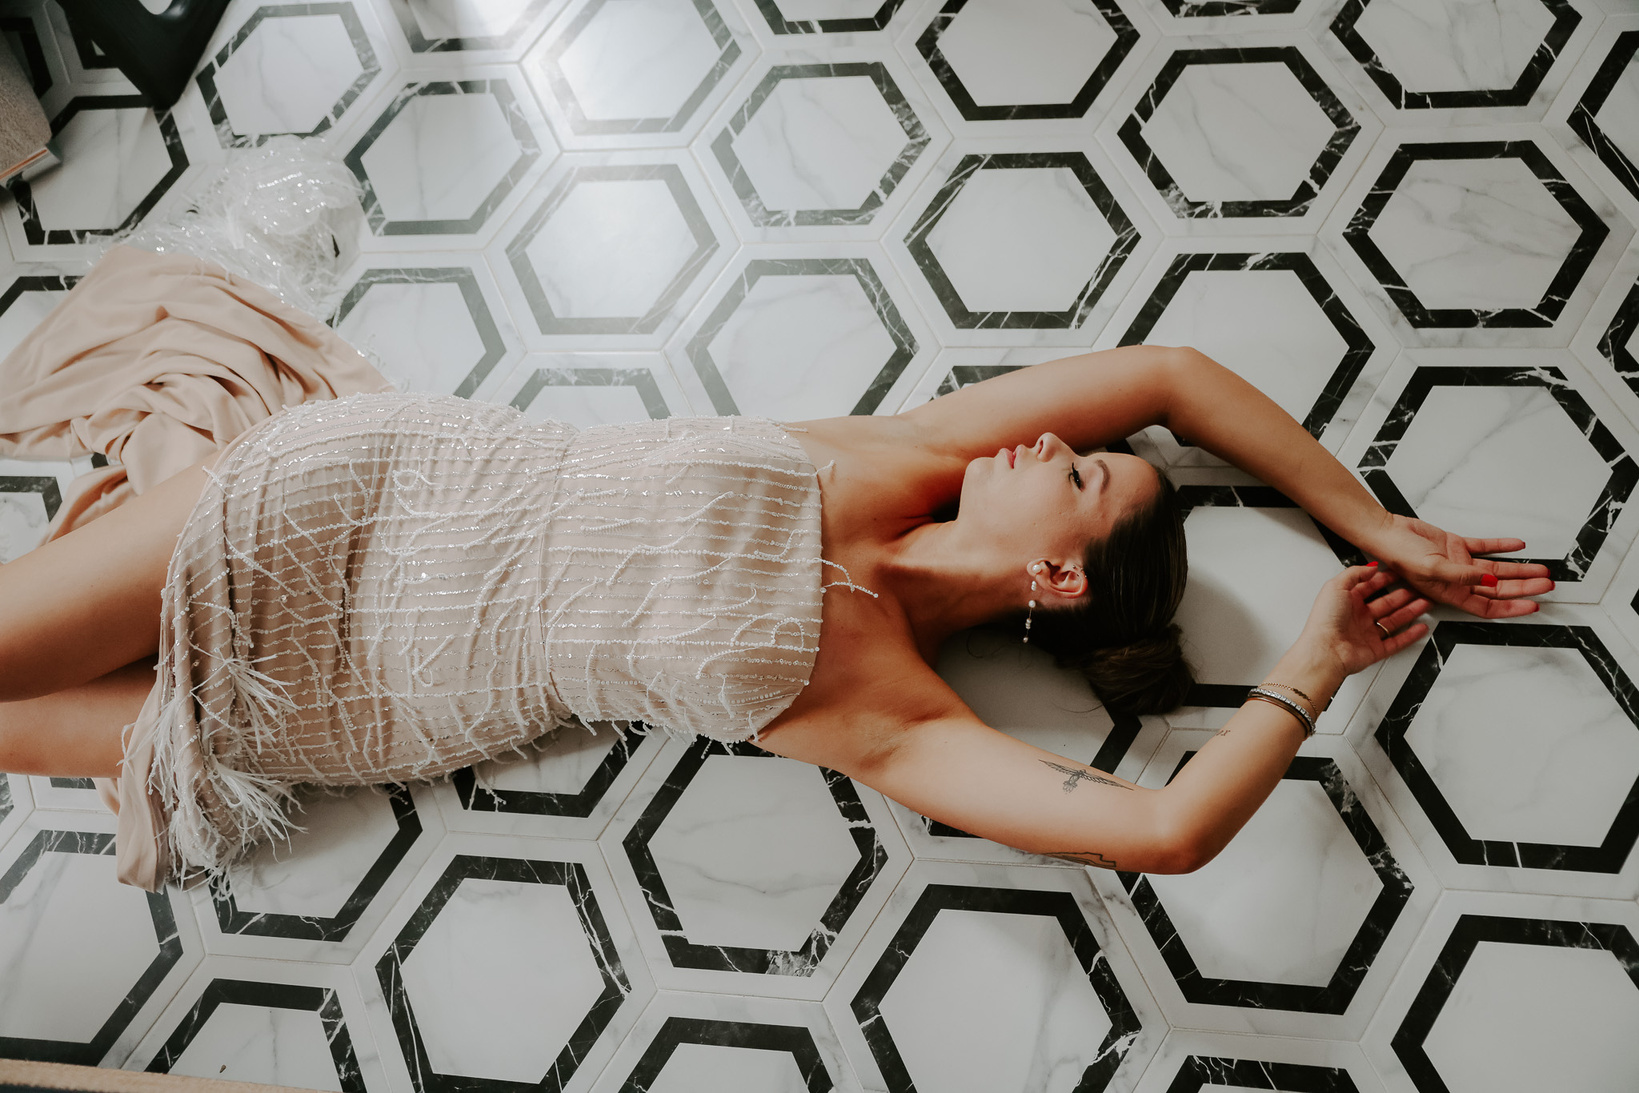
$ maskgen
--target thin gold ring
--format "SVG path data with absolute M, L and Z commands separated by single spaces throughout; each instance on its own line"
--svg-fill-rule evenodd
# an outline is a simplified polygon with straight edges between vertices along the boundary
M 1374 619 L 1373 625 L 1379 630 L 1382 635 L 1384 640 L 1388 640 L 1391 636 L 1390 632 L 1384 627 L 1380 621 L 1375 621 Z

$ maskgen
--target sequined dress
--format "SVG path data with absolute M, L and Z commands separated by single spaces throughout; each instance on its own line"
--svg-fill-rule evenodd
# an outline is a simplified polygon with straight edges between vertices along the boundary
M 159 678 L 128 738 L 120 794 L 120 879 L 153 890 L 170 877 L 222 869 L 256 843 L 286 832 L 289 792 L 294 783 L 363 784 L 433 778 L 522 746 L 557 726 L 596 720 L 636 722 L 683 737 L 750 740 L 793 702 L 809 678 L 818 648 L 822 591 L 820 495 L 814 466 L 782 426 L 755 418 L 678 419 L 588 428 L 530 420 L 514 409 L 456 398 L 388 392 L 290 406 L 235 439 L 215 467 L 172 556 L 163 600 Z

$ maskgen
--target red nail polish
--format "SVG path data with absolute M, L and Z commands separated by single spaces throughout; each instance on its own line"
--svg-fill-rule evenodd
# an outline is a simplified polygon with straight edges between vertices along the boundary
M 1368 567 L 1376 568 L 1379 564 L 1376 560 L 1367 562 Z
M 1487 587 L 1495 587 L 1498 582 L 1495 575 L 1489 572 L 1482 575 L 1481 584 Z

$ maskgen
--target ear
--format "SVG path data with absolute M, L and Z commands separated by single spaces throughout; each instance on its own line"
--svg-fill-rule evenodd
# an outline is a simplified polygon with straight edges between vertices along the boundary
M 1067 599 L 1078 599 L 1087 593 L 1088 583 L 1079 562 L 1060 562 L 1044 558 L 1039 560 L 1041 569 L 1033 574 L 1033 579 L 1044 592 L 1050 590 L 1058 596 Z

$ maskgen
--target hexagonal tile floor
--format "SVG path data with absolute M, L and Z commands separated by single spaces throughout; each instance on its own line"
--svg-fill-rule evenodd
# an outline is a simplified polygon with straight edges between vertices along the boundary
M 49 0 L 15 0 L 0 29 L 42 102 L 63 161 L 0 200 L 0 354 L 22 351 L 111 240 L 152 216 L 185 210 L 224 159 L 288 133 L 325 149 L 360 182 L 358 215 L 336 238 L 339 278 L 326 320 L 404 390 L 472 399 L 579 426 L 741 413 L 787 421 L 902 411 L 1067 357 L 1133 345 L 1195 346 L 1272 400 L 1361 481 L 1357 499 L 1472 536 L 1518 536 L 1558 583 L 1526 620 L 1431 611 L 1429 636 L 1347 681 L 1262 805 L 1211 863 L 1184 876 L 1089 867 L 1098 845 L 1032 855 L 905 806 L 844 773 L 760 750 L 597 724 L 563 728 L 439 783 L 298 794 L 300 830 L 211 883 L 148 894 L 115 882 L 114 822 L 90 778 L 0 773 L 0 1055 L 359 1093 L 621 1092 L 1158 1093 L 1528 1093 L 1639 1088 L 1639 371 L 1639 19 L 1611 0 L 231 0 L 178 103 L 155 111 Z M 1109 443 L 1167 469 L 1179 487 L 1191 569 L 1177 616 L 1196 681 L 1177 710 L 1119 713 L 1020 631 L 974 630 L 945 643 L 933 667 L 982 721 L 1041 754 L 1050 797 L 1097 771 L 1147 791 L 1189 789 L 1207 749 L 1305 623 L 1317 586 L 1364 551 L 1190 436 L 1155 427 Z M 0 563 L 26 556 L 87 474 L 118 466 L 62 435 L 51 459 L 0 458 Z

